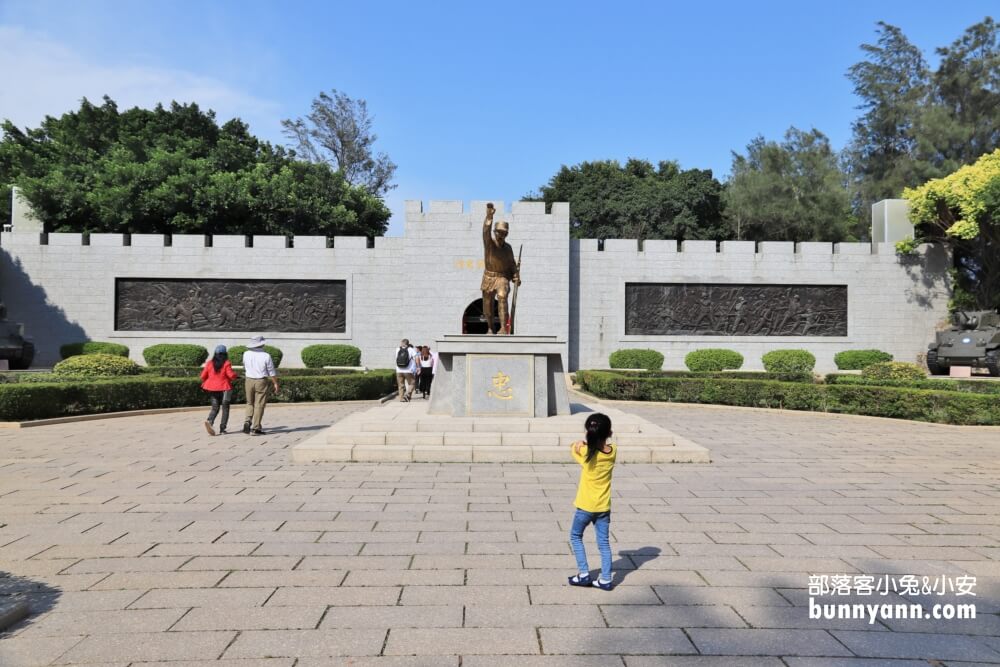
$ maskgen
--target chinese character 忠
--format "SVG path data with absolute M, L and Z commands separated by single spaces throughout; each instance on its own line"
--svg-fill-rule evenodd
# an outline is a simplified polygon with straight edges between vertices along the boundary
M 492 382 L 494 389 L 487 392 L 489 396 L 503 400 L 511 400 L 513 397 L 513 389 L 509 386 L 510 376 L 499 371 L 496 375 L 492 377 Z

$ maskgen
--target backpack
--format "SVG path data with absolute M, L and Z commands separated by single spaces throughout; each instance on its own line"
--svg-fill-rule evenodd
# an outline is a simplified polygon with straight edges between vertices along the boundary
M 404 368 L 409 366 L 410 360 L 410 356 L 409 352 L 407 348 L 400 347 L 397 352 L 396 359 L 396 366 L 400 368 Z

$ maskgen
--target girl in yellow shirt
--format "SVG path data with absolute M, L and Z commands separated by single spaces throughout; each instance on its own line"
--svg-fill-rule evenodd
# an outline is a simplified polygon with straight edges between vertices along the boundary
M 611 418 L 601 413 L 595 413 L 588 416 L 585 423 L 586 441 L 578 441 L 571 445 L 572 456 L 582 466 L 575 503 L 576 511 L 570 533 L 570 541 L 578 566 L 578 574 L 569 578 L 569 585 L 598 587 L 604 590 L 612 590 L 612 556 L 609 541 L 611 480 L 616 459 L 617 447 L 608 441 L 612 434 Z M 586 553 L 582 540 L 584 531 L 590 523 L 594 523 L 596 540 L 601 558 L 601 576 L 596 580 L 591 580 Z

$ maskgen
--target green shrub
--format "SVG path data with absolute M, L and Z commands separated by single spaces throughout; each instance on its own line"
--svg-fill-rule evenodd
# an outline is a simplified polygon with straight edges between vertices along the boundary
M 243 355 L 248 349 L 246 346 L 238 345 L 228 348 L 229 359 L 233 365 L 242 365 Z M 275 367 L 279 367 L 284 353 L 278 348 L 266 344 L 263 348 L 272 357 Z
M 0 384 L 0 420 L 24 420 L 147 409 L 208 405 L 208 400 L 198 378 L 169 378 L 141 375 L 93 381 Z M 395 374 L 389 370 L 310 377 L 294 377 L 282 378 L 281 392 L 269 400 L 276 402 L 311 401 L 373 400 L 391 392 L 395 387 Z M 233 401 L 237 403 L 245 400 L 242 383 L 234 385 Z
M 691 377 L 632 376 L 606 371 L 577 371 L 577 383 L 585 390 L 600 398 L 714 404 L 844 413 L 963 425 L 1000 425 L 1000 404 L 995 395 L 982 395 L 945 391 L 929 391 L 898 387 L 800 383 Z
M 814 355 L 806 350 L 798 349 L 780 349 L 765 353 L 762 357 L 762 362 L 766 371 L 770 373 L 804 373 L 812 371 L 816 361 Z
M 685 365 L 691 372 L 701 372 L 720 371 L 729 369 L 734 370 L 742 367 L 744 359 L 740 353 L 726 349 L 707 348 L 689 352 L 685 357 Z
M 318 344 L 305 347 L 301 352 L 301 357 L 304 365 L 308 368 L 321 368 L 325 366 L 360 366 L 361 360 L 361 350 L 355 346 L 339 344 Z
M 860 375 L 850 375 L 830 374 L 825 377 L 826 384 L 874 385 L 900 387 L 929 390 L 985 394 L 1000 394 L 1000 383 L 988 381 L 952 379 L 893 380 L 883 380 L 864 377 Z
M 140 370 L 137 364 L 129 359 L 109 354 L 86 354 L 71 357 L 56 364 L 53 369 L 53 373 L 58 376 L 93 377 L 92 378 L 134 375 L 138 374 Z
M 152 366 L 201 366 L 208 357 L 208 350 L 202 346 L 190 344 L 157 344 L 144 349 L 142 353 L 147 365 Z
M 837 368 L 841 370 L 861 370 L 874 363 L 892 361 L 894 357 L 890 354 L 879 350 L 871 349 L 866 350 L 849 350 L 840 352 L 835 354 L 834 359 Z
M 66 359 L 73 356 L 93 354 L 107 354 L 129 358 L 129 348 L 124 345 L 109 342 L 87 341 L 67 344 L 60 346 L 60 354 L 62 359 Z
M 918 381 L 926 379 L 927 375 L 923 368 L 915 364 L 903 362 L 886 361 L 888 362 L 878 362 L 870 365 L 862 370 L 862 377 L 872 380 L 882 381 L 887 380 Z
M 609 358 L 609 364 L 611 368 L 639 369 L 643 369 L 654 371 L 661 369 L 664 359 L 664 355 L 652 349 L 621 349 L 612 353 Z
M 188 377 L 199 377 L 203 366 L 186 367 L 180 366 L 148 366 L 140 368 L 143 374 L 154 376 L 179 378 Z M 355 373 L 359 371 L 348 369 L 289 368 L 282 371 L 281 377 L 325 377 Z

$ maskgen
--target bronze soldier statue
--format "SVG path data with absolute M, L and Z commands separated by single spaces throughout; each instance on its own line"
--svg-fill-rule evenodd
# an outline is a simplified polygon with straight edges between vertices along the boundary
M 512 247 L 505 242 L 509 229 L 508 223 L 501 221 L 496 224 L 496 230 L 492 229 L 495 209 L 492 203 L 488 203 L 483 228 L 485 267 L 481 285 L 483 300 L 483 311 L 487 321 L 488 333 L 493 334 L 493 298 L 497 298 L 499 313 L 499 334 L 507 334 L 509 285 L 511 281 L 520 286 L 519 268 L 515 260 Z

